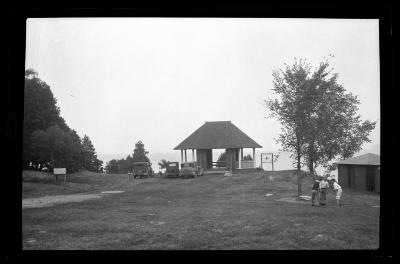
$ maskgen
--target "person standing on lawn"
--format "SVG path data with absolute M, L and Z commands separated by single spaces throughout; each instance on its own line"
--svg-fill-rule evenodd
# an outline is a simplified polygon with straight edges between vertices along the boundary
M 340 202 L 341 197 L 342 193 L 342 189 L 340 185 L 337 183 L 335 179 L 333 179 L 332 178 L 333 188 L 336 192 L 336 202 L 339 207 L 341 205 Z
M 325 206 L 326 204 L 326 198 L 327 190 L 329 186 L 329 184 L 325 179 L 325 177 L 321 177 L 321 179 L 319 187 L 320 195 L 319 193 L 320 200 L 319 198 L 319 203 L 321 206 Z
M 319 190 L 320 182 L 318 178 L 316 176 L 312 187 L 311 196 L 312 206 L 319 206 Z

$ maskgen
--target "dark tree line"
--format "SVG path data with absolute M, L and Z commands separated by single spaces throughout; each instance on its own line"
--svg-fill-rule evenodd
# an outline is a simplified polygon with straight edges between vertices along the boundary
M 134 149 L 132 154 L 130 154 L 124 159 L 113 159 L 108 162 L 105 169 L 106 169 L 107 173 L 114 174 L 125 173 L 132 172 L 133 168 L 133 163 L 138 162 L 150 162 L 149 157 L 148 159 L 147 155 L 149 152 L 145 150 L 144 143 L 143 145 L 142 141 L 138 141 L 135 145 L 135 149 Z
M 224 152 L 220 154 L 217 160 L 219 162 L 226 162 L 227 158 L 226 157 L 226 152 Z M 251 155 L 249 153 L 248 155 L 244 155 L 243 158 L 244 161 L 252 161 L 253 159 Z
M 50 171 L 55 167 L 66 167 L 68 173 L 75 172 L 84 169 L 91 171 L 98 172 L 102 170 L 102 161 L 98 160 L 95 149 L 92 144 L 89 137 L 86 135 L 81 139 L 75 130 L 70 128 L 60 114 L 60 110 L 56 104 L 57 102 L 49 86 L 39 78 L 37 72 L 31 69 L 25 70 L 24 105 L 23 140 L 23 169 L 40 169 L 47 167 Z

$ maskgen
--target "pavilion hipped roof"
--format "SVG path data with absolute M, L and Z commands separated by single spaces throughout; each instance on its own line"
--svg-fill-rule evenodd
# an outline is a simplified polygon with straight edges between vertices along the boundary
M 215 149 L 238 148 L 261 148 L 262 146 L 257 143 L 233 124 L 232 122 L 228 121 L 215 121 L 211 122 L 206 122 L 178 145 L 173 150 L 188 149 Z

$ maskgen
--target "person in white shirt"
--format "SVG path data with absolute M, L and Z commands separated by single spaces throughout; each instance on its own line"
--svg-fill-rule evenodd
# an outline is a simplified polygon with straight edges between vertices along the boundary
M 340 203 L 340 201 L 342 193 L 342 189 L 340 185 L 337 183 L 335 179 L 332 179 L 333 185 L 332 183 L 333 187 L 333 188 L 336 192 L 336 201 L 338 206 L 342 205 Z

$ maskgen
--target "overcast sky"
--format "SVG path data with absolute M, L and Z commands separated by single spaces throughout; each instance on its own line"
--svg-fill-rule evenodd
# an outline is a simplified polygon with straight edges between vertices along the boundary
M 263 100 L 272 96 L 272 71 L 294 61 L 294 57 L 305 58 L 315 67 L 330 54 L 335 55 L 330 64 L 339 75 L 339 82 L 349 91 L 358 96 L 361 102 L 359 111 L 363 119 L 377 121 L 380 117 L 379 40 L 379 20 L 339 19 L 193 18 L 36 18 L 27 20 L 26 68 L 34 68 L 42 79 L 50 86 L 67 124 L 81 136 L 88 135 L 93 143 L 98 154 L 132 153 L 135 142 L 141 139 L 151 153 L 169 152 L 206 121 L 221 121 L 230 120 L 263 147 L 267 151 L 275 151 L 280 148 L 273 139 L 280 133 L 280 124 L 272 119 L 267 119 Z M 364 147 L 380 145 L 380 121 L 371 135 L 372 142 Z

